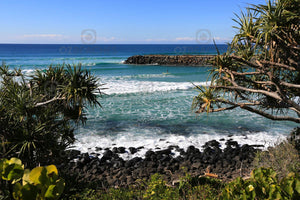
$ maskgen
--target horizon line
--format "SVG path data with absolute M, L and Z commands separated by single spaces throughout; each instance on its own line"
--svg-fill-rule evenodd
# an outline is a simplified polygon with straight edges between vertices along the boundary
M 0 43 L 0 45 L 34 45 L 91 45 L 89 46 L 98 45 L 214 45 L 214 43 L 202 44 L 190 44 L 182 43 L 184 44 L 177 43 L 179 44 L 169 43 L 171 44 L 165 43 L 156 43 L 152 44 L 146 43 L 122 43 L 116 44 L 118 43 L 114 43 L 108 44 L 110 43 L 93 44 L 74 43 Z M 215 43 L 218 45 L 229 45 L 226 43 Z

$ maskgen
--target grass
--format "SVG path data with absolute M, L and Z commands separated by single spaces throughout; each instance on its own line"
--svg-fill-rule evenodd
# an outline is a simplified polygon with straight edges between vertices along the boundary
M 94 200 L 98 199 L 109 200 L 113 199 L 128 200 L 138 199 L 153 200 L 158 200 L 162 199 L 167 200 L 171 200 L 176 199 L 181 200 L 187 199 L 191 200 L 202 199 L 218 199 L 224 186 L 221 181 L 205 177 L 192 177 L 188 175 L 182 178 L 181 183 L 177 186 L 169 186 L 163 179 L 159 174 L 152 175 L 150 180 L 137 186 L 131 186 L 128 188 L 111 188 L 105 191 L 103 190 L 93 190 L 87 189 L 81 193 L 76 194 L 68 198 L 74 200 L 80 199 L 87 200 Z

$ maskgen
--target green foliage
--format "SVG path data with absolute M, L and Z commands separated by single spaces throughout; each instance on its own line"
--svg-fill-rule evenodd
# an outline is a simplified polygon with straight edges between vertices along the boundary
M 186 176 L 182 178 L 180 182 L 178 187 L 179 191 L 179 193 L 182 199 L 208 199 L 212 200 L 215 199 L 219 199 L 219 195 L 224 185 L 220 180 L 207 177 L 193 177 L 189 174 L 186 174 Z
M 280 181 L 279 180 L 275 171 L 269 168 L 260 168 L 253 170 L 250 179 L 244 180 L 240 177 L 228 184 L 227 184 L 222 193 L 221 198 L 225 200 L 238 199 L 300 199 L 300 180 L 299 176 L 292 173 L 287 176 Z
M 64 65 L 60 66 L 49 66 L 49 68 L 42 70 L 37 69 L 33 75 L 29 77 L 25 76 L 20 70 L 10 71 L 6 65 L 0 67 L 0 128 L 1 150 L 0 157 L 8 157 L 17 156 L 22 159 L 25 166 L 34 167 L 39 163 L 46 164 L 60 158 L 61 153 L 75 141 L 73 130 L 81 123 L 85 123 L 86 115 L 85 110 L 87 106 L 100 106 L 98 100 L 99 88 L 98 78 L 90 74 L 89 71 L 82 69 L 81 65 L 77 66 Z
M 192 109 L 197 109 L 195 108 L 199 105 L 201 105 L 198 111 L 196 111 L 200 113 L 205 111 L 208 113 L 210 112 L 212 108 L 212 104 L 214 103 L 216 98 L 217 98 L 214 93 L 214 89 L 212 88 L 207 87 L 203 86 L 194 86 L 200 91 L 199 95 L 194 97 L 192 105 Z
M 9 182 L 13 188 L 10 195 L 15 199 L 22 200 L 30 200 L 37 199 L 54 200 L 58 199 L 63 192 L 64 188 L 64 180 L 59 178 L 57 169 L 54 165 L 50 165 L 45 167 L 37 167 L 31 170 L 25 169 L 24 171 L 24 166 L 20 160 L 16 158 L 11 158 L 10 160 L 4 159 L 0 159 L 0 171 L 1 179 Z
M 142 192 L 144 192 L 140 190 L 135 188 L 122 188 L 114 189 L 116 188 L 111 188 L 105 191 L 100 191 L 102 190 L 97 191 L 89 189 L 87 189 L 84 191 L 80 193 L 75 194 L 68 198 L 68 199 L 73 200 L 78 200 L 76 199 L 85 200 L 99 200 L 97 199 L 106 200 L 127 200 L 138 199 L 142 199 Z
M 87 200 L 106 199 L 122 199 L 126 200 L 135 199 L 176 199 L 180 200 L 187 199 L 191 200 L 206 199 L 225 199 L 223 200 L 239 199 L 300 199 L 300 177 L 294 173 L 291 173 L 280 180 L 277 176 L 276 172 L 270 168 L 259 168 L 252 171 L 250 178 L 245 180 L 240 177 L 229 183 L 225 183 L 219 180 L 207 177 L 193 177 L 188 174 L 180 180 L 179 185 L 173 186 L 168 185 L 163 179 L 161 175 L 157 174 L 152 175 L 149 181 L 126 188 L 112 188 L 105 190 L 99 190 L 97 191 L 89 189 L 71 196 L 69 199 L 83 199 Z
M 267 168 L 271 168 L 275 170 L 279 178 L 280 179 L 287 176 L 290 173 L 299 173 L 300 171 L 300 159 L 299 154 L 294 145 L 294 144 L 287 141 L 284 141 L 272 147 L 269 147 L 267 151 L 261 151 L 257 152 L 253 163 L 255 168 L 263 167 Z
M 300 127 L 298 127 L 292 130 L 288 139 L 290 143 L 294 144 L 297 151 L 298 151 L 298 152 L 300 156 Z
M 153 200 L 164 199 L 179 199 L 178 191 L 177 191 L 172 188 L 167 186 L 166 183 L 159 174 L 155 174 L 151 176 L 151 178 L 148 183 L 145 191 L 143 197 L 145 199 Z
M 11 158 L 10 160 L 5 159 L 1 159 L 0 162 L 0 174 L 2 179 L 8 181 L 19 181 L 23 175 L 24 167 L 19 159 L 15 158 Z
M 144 199 L 174 199 L 183 200 L 188 199 L 192 200 L 205 199 L 219 199 L 219 195 L 223 187 L 223 183 L 221 181 L 209 178 L 203 177 L 200 178 L 187 175 L 181 179 L 179 185 L 173 186 L 168 185 L 163 179 L 162 175 L 155 174 L 151 176 L 150 180 L 146 181 L 141 180 L 137 181 L 135 185 L 129 186 L 126 188 L 112 188 L 105 190 L 93 190 L 87 189 L 71 196 L 67 199 L 74 199 L 94 200 L 103 199 L 112 200 L 110 199 L 119 200 Z

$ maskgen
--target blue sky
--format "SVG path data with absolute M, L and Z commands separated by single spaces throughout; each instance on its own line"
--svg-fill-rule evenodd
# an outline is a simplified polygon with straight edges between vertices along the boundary
M 187 0 L 183 1 L 175 0 L 96 0 L 75 0 L 71 1 L 63 0 L 27 0 L 23 1 L 17 0 L 0 0 L 0 6 L 1 10 L 0 15 L 1 20 L 0 43 L 19 43 L 62 44 L 76 43 L 97 44 L 185 44 L 212 43 L 212 37 L 219 43 L 229 42 L 236 31 L 231 27 L 235 24 L 232 20 L 234 16 L 234 12 L 238 13 L 249 4 L 260 4 L 265 3 L 265 0 Z

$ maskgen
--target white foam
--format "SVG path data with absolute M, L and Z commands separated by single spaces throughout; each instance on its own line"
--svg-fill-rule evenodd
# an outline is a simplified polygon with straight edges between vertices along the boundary
M 160 92 L 175 90 L 185 90 L 193 88 L 195 86 L 190 82 L 163 82 L 147 81 L 127 80 L 128 81 L 120 80 L 115 80 L 106 83 L 105 86 L 106 89 L 103 92 L 109 95 L 114 94 L 121 94 L 138 93 L 142 92 L 144 93 L 148 93 L 162 91 Z M 196 82 L 195 85 L 206 85 L 210 83 L 204 82 Z
M 22 69 L 22 72 L 27 76 L 33 75 L 35 71 L 34 69 Z
M 172 74 L 163 73 L 161 74 L 139 74 L 133 75 L 115 76 L 111 77 L 109 76 L 105 76 L 101 77 L 102 82 L 103 81 L 107 81 L 124 80 L 141 79 L 159 78 L 176 78 L 178 77 Z
M 241 145 L 245 144 L 254 145 L 264 145 L 264 149 L 277 143 L 285 139 L 287 137 L 282 134 L 276 133 L 275 135 L 267 132 L 249 133 L 245 136 L 239 135 L 235 135 L 231 137 L 226 136 L 217 134 L 193 134 L 187 136 L 171 134 L 161 134 L 152 130 L 143 130 L 143 133 L 137 133 L 131 134 L 137 130 L 128 130 L 122 134 L 114 135 L 95 135 L 97 134 L 87 135 L 83 134 L 77 135 L 77 141 L 74 148 L 79 150 L 82 152 L 96 152 L 95 149 L 97 147 L 106 148 L 121 147 L 125 147 L 127 151 L 126 153 L 120 155 L 123 159 L 127 160 L 137 156 L 144 157 L 146 152 L 149 150 L 154 150 L 165 149 L 172 145 L 177 145 L 181 148 L 187 149 L 189 146 L 193 145 L 201 150 L 203 145 L 207 142 L 212 140 L 216 140 L 220 142 L 223 149 L 226 145 L 225 144 L 226 140 L 231 139 L 238 142 Z M 132 155 L 128 150 L 129 147 L 133 147 L 137 148 L 143 146 L 144 148 Z M 178 156 L 180 154 L 173 150 L 174 156 Z M 100 153 L 99 157 L 101 157 L 104 152 L 104 150 L 96 153 Z M 225 139 L 225 141 L 220 141 L 220 139 Z

